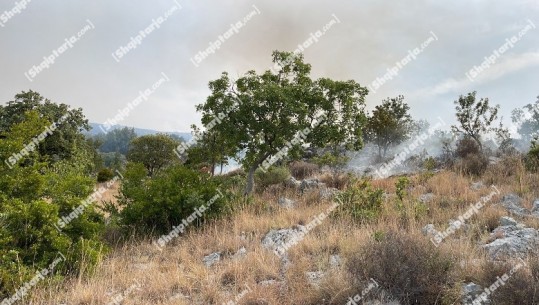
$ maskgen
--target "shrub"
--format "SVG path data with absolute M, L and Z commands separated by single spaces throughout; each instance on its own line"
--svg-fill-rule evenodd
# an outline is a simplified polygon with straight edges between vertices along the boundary
M 519 266 L 520 269 L 516 270 L 517 265 L 522 263 L 517 261 L 513 263 L 505 263 L 487 262 L 481 270 L 483 270 L 479 280 L 479 284 L 486 288 L 492 285 L 498 286 L 490 297 L 493 304 L 502 305 L 522 304 L 523 305 L 533 305 L 539 303 L 539 259 L 536 257 L 532 257 L 526 266 Z M 504 284 L 499 285 L 499 278 L 503 280 L 506 274 L 508 277 Z
M 310 163 L 303 161 L 294 161 L 296 162 L 292 162 L 289 166 L 291 173 L 294 178 L 302 180 L 303 179 L 307 177 L 309 177 L 316 173 L 319 169 L 319 166 L 316 164 Z
M 265 172 L 259 169 L 255 173 L 255 183 L 260 190 L 262 190 L 273 184 L 278 184 L 282 183 L 286 180 L 291 176 L 289 169 L 285 167 L 271 167 Z
M 97 175 L 97 182 L 102 183 L 111 180 L 114 176 L 114 174 L 112 170 L 108 168 L 104 168 L 100 170 Z
M 526 169 L 532 172 L 537 172 L 539 169 L 539 138 L 536 137 L 531 143 L 531 147 L 526 156 L 525 161 Z
M 378 235 L 377 240 L 370 241 L 348 260 L 347 266 L 354 278 L 365 279 L 372 278 L 392 296 L 400 301 L 400 304 L 417 304 L 422 305 L 441 304 L 444 297 L 448 298 L 448 294 L 451 289 L 450 285 L 454 282 L 452 278 L 452 270 L 453 262 L 448 254 L 443 253 L 426 239 L 418 238 L 405 233 L 390 232 L 384 235 Z
M 407 194 L 406 189 L 409 187 L 410 183 L 409 179 L 406 177 L 400 177 L 396 183 L 395 185 L 396 187 L 396 194 L 400 201 L 402 202 L 405 196 L 407 196 Z
M 350 183 L 352 175 L 348 173 L 349 174 L 340 173 L 342 174 L 326 174 L 322 175 L 319 179 L 319 181 L 324 183 L 328 187 L 335 188 L 341 190 L 343 189 Z
M 481 153 L 481 149 L 479 145 L 478 145 L 476 141 L 469 137 L 463 137 L 457 142 L 456 151 L 455 150 L 456 157 L 461 158 L 465 158 L 469 155 L 474 155 L 479 154 Z
M 196 172 L 181 165 L 175 165 L 163 170 L 150 179 L 144 175 L 144 167 L 139 164 L 133 164 L 127 169 L 121 190 L 120 205 L 124 207 L 119 213 L 120 224 L 135 231 L 150 232 L 161 234 L 170 232 L 172 227 L 181 224 L 186 218 L 192 227 L 202 224 L 205 219 L 224 213 L 228 195 L 221 193 L 216 179 L 212 179 L 209 175 Z M 197 208 L 200 208 L 200 214 L 194 214 Z
M 488 164 L 488 159 L 482 154 L 469 154 L 464 158 L 457 161 L 455 165 L 456 170 L 467 175 L 479 176 L 484 173 L 487 168 Z
M 382 210 L 383 194 L 383 190 L 372 188 L 368 180 L 356 180 L 358 181 L 351 182 L 348 188 L 337 195 L 336 200 L 340 204 L 335 214 L 338 215 L 349 215 L 356 220 L 363 221 L 374 219 L 379 215 Z

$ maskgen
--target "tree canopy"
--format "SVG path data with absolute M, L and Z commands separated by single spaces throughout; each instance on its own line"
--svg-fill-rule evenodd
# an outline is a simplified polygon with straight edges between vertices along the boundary
M 209 83 L 211 94 L 203 104 L 197 106 L 197 110 L 202 113 L 202 123 L 206 129 L 217 129 L 223 140 L 222 146 L 227 150 L 230 157 L 236 157 L 241 153 L 245 155 L 240 159 L 244 167 L 249 170 L 248 181 L 245 193 L 252 193 L 254 186 L 254 172 L 265 160 L 286 147 L 289 155 L 295 155 L 303 148 L 301 143 L 289 144 L 302 131 L 308 131 L 302 138 L 304 144 L 319 147 L 329 146 L 335 148 L 342 145 L 350 149 L 360 149 L 362 145 L 362 129 L 365 120 L 364 109 L 364 99 L 369 91 L 352 80 L 346 81 L 338 81 L 325 78 L 314 80 L 310 77 L 311 66 L 303 61 L 303 56 L 288 52 L 274 51 L 272 61 L 281 68 L 276 72 L 268 70 L 261 74 L 251 71 L 233 81 L 225 71 L 220 78 Z M 322 114 L 323 120 L 317 121 Z

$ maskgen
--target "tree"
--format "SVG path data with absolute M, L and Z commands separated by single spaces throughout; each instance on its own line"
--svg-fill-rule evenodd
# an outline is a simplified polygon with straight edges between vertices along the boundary
M 118 129 L 114 129 L 110 131 L 104 135 L 100 134 L 94 138 L 100 139 L 103 142 L 99 149 L 102 152 L 108 153 L 111 152 L 118 152 L 124 155 L 128 152 L 131 141 L 137 137 L 134 128 L 125 127 Z
M 297 155 L 303 148 L 303 144 L 318 147 L 328 146 L 335 148 L 341 145 L 358 150 L 362 148 L 362 128 L 364 124 L 364 99 L 368 92 L 366 88 L 362 87 L 354 81 L 336 81 L 326 78 L 312 80 L 310 76 L 311 66 L 303 62 L 303 56 L 292 53 L 275 51 L 272 55 L 274 63 L 281 68 L 276 72 L 267 70 L 262 75 L 251 70 L 235 81 L 231 80 L 225 71 L 220 78 L 209 83 L 211 94 L 203 104 L 197 106 L 197 110 L 202 113 L 202 124 L 208 129 L 218 130 L 228 157 L 236 157 L 242 154 L 241 163 L 248 172 L 248 182 L 245 190 L 245 194 L 252 194 L 254 187 L 254 171 L 270 157 L 279 154 Z
M 146 168 L 150 176 L 152 176 L 158 171 L 166 166 L 176 162 L 176 157 L 174 154 L 174 150 L 178 145 L 180 143 L 168 135 L 164 134 L 158 134 L 156 135 L 148 135 L 137 138 L 132 141 L 127 156 L 127 161 L 142 163 Z
M 496 131 L 496 128 L 490 127 L 498 117 L 499 104 L 493 107 L 489 105 L 489 98 L 482 98 L 478 101 L 476 101 L 476 91 L 475 91 L 465 96 L 461 95 L 458 100 L 454 102 L 456 106 L 456 114 L 459 125 L 454 125 L 451 127 L 453 132 L 458 135 L 463 135 L 471 138 L 478 144 L 481 151 L 483 147 L 481 140 L 481 135 L 491 131 Z
M 528 142 L 532 140 L 534 136 L 539 132 L 539 95 L 538 100 L 533 104 L 528 104 L 521 108 L 514 109 L 512 113 L 512 120 L 514 124 L 518 127 L 518 133 L 522 136 L 523 140 Z
M 235 152 L 229 147 L 226 147 L 226 140 L 220 132 L 216 129 L 212 129 L 202 133 L 194 124 L 193 127 L 193 134 L 201 134 L 201 136 L 195 144 L 189 147 L 187 151 L 188 157 L 185 164 L 192 167 L 209 166 L 211 175 L 214 176 L 216 165 L 220 164 L 222 170 L 222 166 L 228 164 L 228 156 Z
M 58 275 L 74 272 L 90 267 L 98 261 L 104 246 L 99 239 L 105 222 L 91 204 L 79 211 L 79 208 L 92 192 L 95 183 L 85 172 L 86 164 L 91 163 L 91 155 L 77 149 L 73 150 L 71 158 L 54 162 L 47 161 L 36 148 L 8 166 L 0 164 L 0 298 L 11 295 L 33 277 L 37 271 L 49 266 L 60 252 L 66 259 L 53 272 Z M 15 122 L 9 126 L 9 131 L 0 131 L 0 159 L 6 160 L 16 154 L 39 133 L 52 123 L 35 110 L 29 110 L 20 118 L 20 122 Z M 74 215 L 68 223 L 63 217 L 70 217 Z
M 377 145 L 379 158 L 385 158 L 387 151 L 390 146 L 397 145 L 408 139 L 415 126 L 413 121 L 408 112 L 410 107 L 404 102 L 404 96 L 401 95 L 395 98 L 389 98 L 383 101 L 382 105 L 377 105 L 370 116 L 367 121 L 367 139 Z
M 38 150 L 42 158 L 50 160 L 54 162 L 71 158 L 78 149 L 93 150 L 86 142 L 82 131 L 91 129 L 81 110 L 83 109 L 71 109 L 67 104 L 56 104 L 45 98 L 35 91 L 30 90 L 26 92 L 24 91 L 16 95 L 14 100 L 9 102 L 4 106 L 0 106 L 0 132 L 7 132 L 16 124 L 20 123 L 24 120 L 25 116 L 28 111 L 35 111 L 42 117 L 50 122 L 50 124 L 57 123 L 56 130 L 47 136 L 38 146 Z M 44 129 L 35 134 L 36 136 L 45 130 L 46 125 Z

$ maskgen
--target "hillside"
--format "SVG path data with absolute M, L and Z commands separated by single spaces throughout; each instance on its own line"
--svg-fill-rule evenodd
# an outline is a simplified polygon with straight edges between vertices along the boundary
M 521 164 L 512 158 L 496 164 L 491 164 L 484 175 L 475 179 L 444 170 L 434 173 L 424 172 L 408 176 L 409 184 L 402 193 L 396 187 L 403 178 L 395 177 L 372 181 L 372 187 L 381 189 L 383 193 L 380 213 L 376 217 L 359 220 L 341 208 L 331 211 L 334 199 L 335 188 L 351 178 L 342 175 L 336 180 L 328 173 L 316 173 L 302 183 L 291 181 L 271 187 L 255 196 L 252 202 L 239 206 L 233 214 L 181 234 L 163 247 L 158 246 L 157 239 L 141 240 L 135 236 L 133 240 L 115 249 L 97 268 L 95 274 L 59 283 L 48 288 L 40 288 L 32 298 L 31 304 L 109 304 L 115 300 L 122 304 L 353 304 L 358 295 L 372 304 L 401 304 L 390 299 L 408 300 L 416 304 L 460 304 L 465 288 L 469 298 L 478 296 L 484 287 L 488 287 L 523 260 L 525 264 L 494 293 L 496 304 L 516 304 L 517 300 L 533 301 L 520 304 L 537 304 L 539 225 L 539 174 L 525 174 Z M 465 224 L 453 226 L 455 233 L 447 236 L 437 247 L 433 243 L 433 229 L 442 232 L 464 215 Z M 472 215 L 467 215 L 470 206 L 482 201 L 486 204 Z M 288 242 L 285 256 L 272 251 Z M 306 232 L 304 238 L 297 235 L 300 231 Z

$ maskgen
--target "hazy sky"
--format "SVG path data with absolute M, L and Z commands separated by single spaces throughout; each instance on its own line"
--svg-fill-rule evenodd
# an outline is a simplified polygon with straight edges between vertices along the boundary
M 156 87 L 151 94 L 146 93 L 119 124 L 166 131 L 188 131 L 191 124 L 200 122 L 194 106 L 203 102 L 209 93 L 206 85 L 225 71 L 236 77 L 251 69 L 261 71 L 271 68 L 271 50 L 293 51 L 313 34 L 318 40 L 304 49 L 305 60 L 312 64 L 313 76 L 345 80 L 352 79 L 373 89 L 367 98 L 369 109 L 385 98 L 403 94 L 410 105 L 414 116 L 434 122 L 439 115 L 450 124 L 453 119 L 453 102 L 461 94 L 477 90 L 480 97 L 489 97 L 493 103 L 500 104 L 506 118 L 512 109 L 535 101 L 539 93 L 539 27 L 539 0 L 489 1 L 485 0 L 441 1 L 418 0 L 412 1 L 319 1 L 231 0 L 211 1 L 161 0 L 143 1 L 21 0 L 15 1 L 1 0 L 0 5 L 0 87 L 0 103 L 7 103 L 19 91 L 33 89 L 53 101 L 83 108 L 90 122 L 103 123 L 135 100 L 148 88 Z M 205 58 L 194 56 L 221 41 L 220 48 Z M 483 70 L 469 71 L 484 62 L 486 56 L 491 58 Z M 386 73 L 387 82 L 372 84 L 378 78 L 383 78 Z M 393 71 L 392 80 L 388 79 L 388 68 Z

